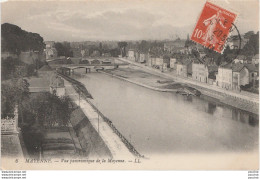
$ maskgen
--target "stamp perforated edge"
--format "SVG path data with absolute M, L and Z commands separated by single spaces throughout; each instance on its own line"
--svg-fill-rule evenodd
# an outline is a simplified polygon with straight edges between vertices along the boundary
M 203 10 L 205 7 L 206 3 L 210 3 L 221 8 L 231 12 L 235 14 L 236 16 L 233 22 L 232 26 L 233 26 L 237 27 L 235 25 L 239 18 L 239 13 L 236 11 L 232 9 L 228 8 L 225 8 L 221 5 L 217 3 L 221 3 L 220 2 L 216 3 L 209 0 L 207 0 L 203 6 L 201 11 L 197 18 L 197 20 L 194 26 L 189 40 L 190 40 L 195 43 L 200 45 L 204 48 L 205 48 L 215 51 L 216 53 L 223 54 L 223 53 L 225 50 L 227 46 L 226 44 L 227 40 L 232 34 L 232 32 L 229 32 L 227 38 L 226 38 L 224 47 L 221 52 L 216 51 L 215 49 L 211 49 L 208 47 L 195 41 L 191 39 L 193 33 L 198 23 L 200 17 L 201 17 Z M 236 29 L 237 30 L 239 37 L 240 35 L 240 34 L 237 28 Z M 224 3 L 222 2 L 221 2 L 222 4 Z

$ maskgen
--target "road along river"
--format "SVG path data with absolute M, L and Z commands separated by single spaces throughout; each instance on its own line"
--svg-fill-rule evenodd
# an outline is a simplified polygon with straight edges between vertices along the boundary
M 117 128 L 133 145 L 141 154 L 150 157 L 157 154 L 186 153 L 192 153 L 231 152 L 249 152 L 253 150 L 258 150 L 258 116 L 226 105 L 214 103 L 215 100 L 198 97 L 188 97 L 173 93 L 155 91 L 100 73 L 90 73 L 80 77 L 73 77 L 84 84 L 94 98 L 92 101 L 102 113 L 110 119 Z

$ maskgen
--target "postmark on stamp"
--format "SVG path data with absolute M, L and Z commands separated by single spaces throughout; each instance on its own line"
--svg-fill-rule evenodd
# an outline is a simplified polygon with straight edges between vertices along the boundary
M 237 16 L 238 15 L 234 13 L 224 9 L 209 2 L 206 2 L 204 6 L 201 14 L 195 27 L 191 37 L 191 40 L 215 51 L 221 53 L 223 52 L 225 48 L 226 42 L 233 28 L 232 28 L 235 20 Z

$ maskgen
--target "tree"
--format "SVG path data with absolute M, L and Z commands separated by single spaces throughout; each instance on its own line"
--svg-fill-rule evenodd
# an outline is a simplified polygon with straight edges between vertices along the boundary
M 17 103 L 20 106 L 21 103 L 28 98 L 29 94 L 29 82 L 28 84 L 27 80 L 23 79 L 19 78 L 21 79 L 14 79 L 6 81 L 2 81 L 1 86 L 2 84 L 1 97 L 1 117 L 3 118 L 7 116 L 13 117 L 14 107 Z
M 118 57 L 119 53 L 120 55 L 120 50 L 117 48 L 109 50 L 110 53 L 112 57 Z
M 7 59 L 2 59 L 1 64 L 1 70 L 2 80 L 6 80 L 14 78 L 29 77 L 37 74 L 36 73 L 37 68 L 39 68 L 44 65 L 44 62 L 38 60 L 34 61 L 37 63 L 31 64 L 26 64 L 22 62 L 17 58 L 8 57 Z
M 99 50 L 102 51 L 103 49 L 101 41 L 99 44 Z
M 50 93 L 40 93 L 35 95 L 31 95 L 29 100 L 27 102 L 23 103 L 23 106 L 26 107 L 26 111 L 24 111 L 24 115 L 30 116 L 34 118 L 32 119 L 25 119 L 25 123 L 33 125 L 31 124 L 37 123 L 37 125 L 39 125 L 43 127 L 52 127 L 57 124 L 59 126 L 67 126 L 71 112 L 69 106 L 70 99 L 66 96 L 60 98 L 57 96 Z
M 250 39 L 251 36 L 254 35 L 254 31 L 249 31 L 244 34 L 244 38 L 249 39 Z
M 60 126 L 68 126 L 71 111 L 69 106 L 70 102 L 68 95 L 60 98 L 57 96 L 50 93 L 39 93 L 37 94 L 32 94 L 29 99 L 30 100 L 23 101 L 23 106 L 25 109 L 22 114 L 25 119 L 25 123 L 22 126 L 22 132 L 26 146 L 29 152 L 29 154 L 35 157 L 39 157 L 40 149 L 42 145 L 45 133 L 45 129 L 49 127 Z
M 219 52 L 214 51 L 214 49 L 210 49 L 206 48 L 205 47 L 204 52 L 207 54 L 203 57 L 205 58 L 209 58 L 213 59 L 214 62 L 218 65 L 219 65 L 224 62 L 227 63 L 231 63 L 234 59 L 239 53 L 240 52 L 236 49 L 231 49 L 229 48 L 231 47 L 227 46 L 223 53 L 224 54 L 217 53 Z
M 141 51 L 139 52 L 147 53 L 149 50 L 150 46 L 148 42 L 144 40 L 143 39 L 139 45 L 138 43 L 138 49 Z
M 38 158 L 41 151 L 40 149 L 42 146 L 43 141 L 45 133 L 44 134 L 44 129 L 40 127 L 41 126 L 34 124 L 36 125 L 29 126 L 31 125 L 24 125 L 22 128 L 22 133 L 25 145 L 26 145 L 26 148 L 30 156 L 34 158 Z
M 25 31 L 23 30 L 19 27 L 15 25 L 7 23 L 5 23 L 1 25 L 1 40 L 2 38 L 1 45 L 2 51 L 5 51 L 17 54 L 20 54 L 21 51 L 27 51 L 29 50 L 38 51 L 42 52 L 45 47 L 45 45 L 43 41 L 43 39 L 39 34 Z
M 16 70 L 16 68 L 19 64 L 19 62 L 18 58 L 7 57 L 9 58 L 5 59 L 2 59 L 1 62 L 1 74 L 2 80 L 4 80 L 12 78 Z
M 99 48 L 98 47 L 94 45 L 90 45 L 89 48 L 89 54 L 92 55 L 94 51 L 99 51 Z
M 118 42 L 118 46 L 121 52 L 121 56 L 124 57 L 126 56 L 126 52 L 127 42 L 123 41 L 122 42 Z
M 25 65 L 25 69 L 26 75 L 27 77 L 32 76 L 36 74 L 35 72 L 36 68 L 34 64 L 27 64 Z
M 73 51 L 72 53 L 71 47 L 69 42 L 62 42 L 64 43 L 57 42 L 56 44 L 55 42 L 55 46 L 54 44 L 56 51 L 57 49 L 57 55 L 60 56 L 72 57 L 73 55 Z
M 251 57 L 255 55 L 255 54 L 259 54 L 259 30 L 257 33 L 252 35 L 252 33 L 250 33 L 249 41 L 248 42 L 243 48 L 241 53 L 244 55 L 248 56 L 252 56 Z
M 38 51 L 39 54 L 42 54 L 45 47 L 45 45 L 43 41 L 43 39 L 40 35 L 36 33 L 28 32 L 15 25 L 7 23 L 5 23 L 1 25 L 1 50 L 4 52 L 9 52 L 13 54 L 19 55 L 22 51 Z M 1 61 L 2 66 L 1 71 L 2 69 L 2 79 L 6 80 L 9 79 L 14 78 L 18 78 L 24 76 L 31 76 L 35 74 L 35 69 L 41 68 L 40 67 L 42 62 L 38 59 L 34 59 L 34 64 L 30 65 L 25 64 L 17 58 L 8 57 L 6 60 L 2 59 L 2 63 Z M 40 56 L 37 57 L 41 58 Z

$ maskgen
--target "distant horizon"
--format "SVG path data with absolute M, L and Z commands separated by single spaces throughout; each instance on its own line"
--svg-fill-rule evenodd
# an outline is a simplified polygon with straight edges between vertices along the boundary
M 178 38 L 174 39 L 147 39 L 131 40 L 90 40 L 74 41 L 62 41 L 48 40 L 44 40 L 44 42 L 51 41 L 62 43 L 64 42 L 75 43 L 93 42 L 118 42 L 122 41 L 131 42 L 145 41 L 174 41 L 178 39 Z M 253 31 L 255 34 L 260 31 L 256 31 L 250 30 L 246 32 Z M 185 38 L 180 38 L 180 40 L 186 40 L 187 38 L 187 37 Z M 42 35 L 36 32 L 31 32 L 32 33 L 36 33 L 40 35 Z M 24 29 L 20 27 L 22 30 L 26 30 Z M 9 24 L 10 24 L 12 23 L 5 22 Z M 6 23 L 4 23 L 0 24 L 2 25 Z M 18 26 L 15 24 L 11 24 L 14 25 Z M 241 35 L 245 34 L 243 33 L 244 34 L 239 34 Z M 27 31 L 29 32 L 31 31 Z
M 126 41 L 139 41 L 143 40 L 150 41 L 170 41 L 178 38 L 187 39 L 187 34 L 191 35 L 201 11 L 206 1 L 204 0 L 198 0 L 193 2 L 177 0 L 160 2 L 152 1 L 131 1 L 117 2 L 108 1 L 96 2 L 59 2 L 46 1 L 36 2 L 5 2 L 1 4 L 1 23 L 8 23 L 16 25 L 27 31 L 40 34 L 44 39 L 44 41 L 67 42 L 84 42 L 88 41 L 92 42 L 103 41 L 111 42 Z M 228 4 L 224 1 L 213 2 L 227 9 L 231 9 L 238 13 L 236 24 L 241 34 L 251 31 L 257 32 L 259 28 L 259 18 L 256 14 L 259 10 L 257 1 L 252 0 L 247 2 L 247 8 L 244 7 L 245 4 L 241 1 L 231 0 Z

